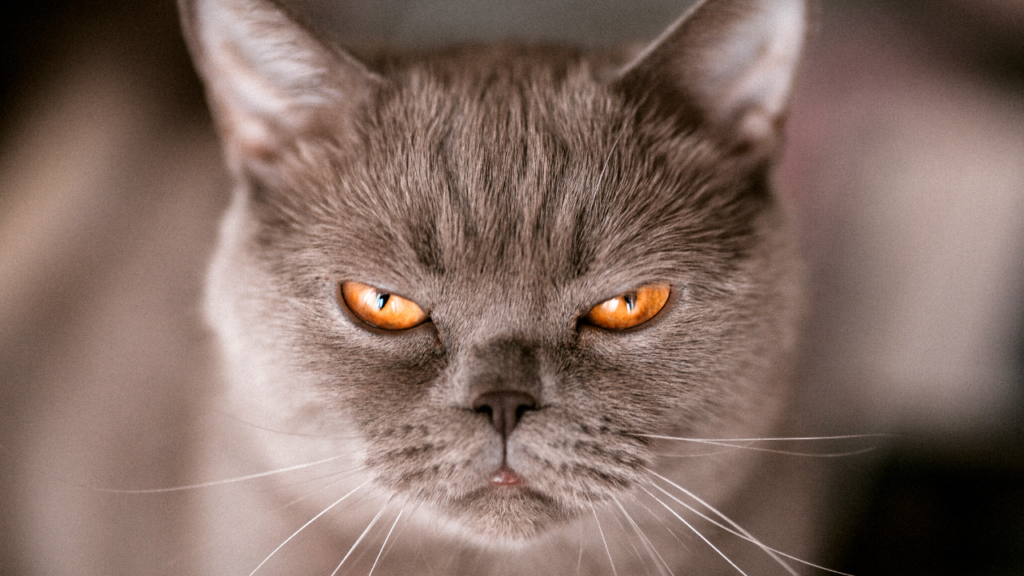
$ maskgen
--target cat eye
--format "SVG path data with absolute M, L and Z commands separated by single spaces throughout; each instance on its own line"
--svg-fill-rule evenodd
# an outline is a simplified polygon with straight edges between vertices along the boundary
M 375 327 L 387 330 L 403 330 L 412 328 L 419 325 L 428 320 L 426 313 L 415 303 L 407 299 L 359 282 L 349 281 L 340 283 L 339 294 L 345 305 L 361 320 Z
M 635 290 L 604 301 L 591 309 L 583 319 L 587 322 L 598 327 L 610 330 L 622 330 L 634 327 L 646 322 L 655 316 L 665 305 L 668 300 L 670 292 L 670 286 L 666 283 L 657 283 L 643 286 Z

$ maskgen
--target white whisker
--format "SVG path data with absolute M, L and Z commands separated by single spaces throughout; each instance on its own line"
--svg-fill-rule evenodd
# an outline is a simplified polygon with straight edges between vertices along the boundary
M 645 560 L 644 556 L 637 547 L 632 538 L 629 537 L 630 530 L 624 525 L 621 519 L 619 519 L 617 515 L 611 515 L 618 525 L 621 531 L 625 536 L 630 547 L 633 551 L 633 556 L 638 559 L 643 564 Z
M 710 439 L 679 437 L 648 434 L 640 434 L 636 436 L 652 439 L 702 444 L 725 447 L 732 449 L 739 449 L 795 456 L 826 458 L 849 457 L 874 451 L 877 447 L 873 446 L 849 451 L 820 453 L 772 449 L 751 445 L 755 443 L 772 442 L 802 442 L 813 441 L 817 442 L 885 437 L 892 436 L 888 434 L 865 434 L 810 437 L 775 437 L 751 438 Z M 717 451 L 712 453 L 689 455 L 661 454 L 667 457 L 688 457 L 709 456 L 730 452 L 728 451 Z
M 210 409 L 212 413 L 235 421 L 246 426 L 259 430 L 281 435 L 298 437 L 313 438 L 324 438 L 324 435 L 314 434 L 307 434 L 287 431 L 270 428 L 256 424 L 223 410 L 217 409 Z
M 853 575 L 815 564 L 761 543 L 717 521 L 677 498 L 654 483 L 650 484 L 668 496 L 674 501 L 685 507 L 705 520 L 722 529 L 742 539 L 752 543 L 758 546 L 767 552 L 770 551 L 781 556 L 806 566 L 841 576 L 853 576 Z
M 414 538 L 415 546 L 410 565 L 420 566 L 422 571 L 424 566 L 429 560 L 429 556 L 424 559 L 424 539 L 420 538 Z M 407 517 L 407 523 L 403 525 L 403 529 L 413 523 L 413 519 L 421 508 L 421 504 L 417 503 L 412 505 L 412 509 Z M 429 570 L 430 574 L 435 574 L 435 567 L 430 565 Z M 401 536 L 401 528 L 399 534 Z
M 785 562 L 774 549 L 766 545 L 733 520 L 717 509 L 685 488 L 663 476 L 653 471 L 648 469 L 648 472 L 665 482 L 679 490 L 705 507 L 741 533 L 752 543 L 760 548 L 788 572 L 794 576 L 798 576 L 794 569 Z M 688 505 L 682 502 L 657 485 L 652 482 L 651 485 L 657 488 L 674 500 L 685 506 L 693 511 Z
M 120 489 L 100 487 L 72 481 L 38 467 L 24 467 L 27 469 L 65 485 L 95 492 L 117 494 L 149 494 L 168 493 L 199 489 L 243 482 L 269 476 L 290 472 L 320 465 L 343 458 L 345 455 L 338 455 L 321 460 L 244 476 L 193 484 L 161 488 L 145 489 Z M 0 451 L 18 459 L 18 456 L 1 444 Z
M 330 488 L 347 478 L 348 474 L 344 476 L 320 487 L 300 497 L 294 499 L 272 510 L 276 511 L 285 510 Z M 204 542 L 197 550 L 212 550 L 216 549 L 222 545 L 222 541 L 228 538 L 229 534 L 220 534 Z M 164 572 L 168 572 L 170 568 L 179 563 L 186 554 L 183 552 L 175 559 L 168 561 Z M 329 475 L 319 477 L 314 480 L 329 478 L 341 473 L 334 473 Z
M 606 539 L 599 519 L 595 508 L 592 503 L 590 505 L 603 543 L 614 575 L 617 576 L 617 571 Z
M 403 532 L 411 526 L 413 526 L 413 519 L 415 515 L 421 508 L 421 503 L 412 503 L 414 504 L 404 503 L 399 515 L 405 515 L 406 519 L 406 522 L 400 526 L 396 527 L 396 531 L 394 535 L 396 541 L 402 536 Z M 420 554 L 422 542 L 417 538 L 417 555 Z M 408 515 L 404 513 L 408 511 Z
M 289 501 L 275 510 L 284 510 L 315 496 L 320 493 L 348 479 L 353 474 L 349 473 L 337 473 L 315 478 L 306 482 L 313 482 L 327 479 L 331 479 L 331 481 Z M 299 484 L 290 484 L 292 488 Z
M 280 550 L 290 541 L 316 520 L 332 509 L 353 494 L 358 490 L 370 482 L 367 481 L 346 494 L 327 507 L 307 522 L 284 541 L 276 548 L 248 575 L 252 576 L 276 554 Z
M 656 496 L 645 488 L 641 487 L 649 496 L 664 507 L 689 529 L 700 538 L 737 571 L 744 576 L 748 575 L 726 555 L 698 530 L 693 526 L 679 514 Z
M 638 499 L 635 501 L 641 506 L 666 529 L 683 548 L 689 551 L 689 547 L 678 535 L 664 520 L 660 514 L 656 514 L 645 504 Z
M 579 536 L 579 543 L 580 541 L 579 550 L 576 573 L 578 576 L 581 572 L 582 560 L 584 548 L 584 536 L 583 534 L 582 523 L 577 523 L 577 527 Z
M 847 457 L 867 453 L 876 450 L 876 447 L 869 447 L 845 452 L 831 453 L 814 453 L 772 449 L 753 446 L 749 444 L 737 445 L 724 442 L 714 441 L 702 441 L 700 443 L 731 448 L 733 450 L 727 450 L 701 454 L 676 455 L 670 454 L 662 454 L 662 456 L 671 457 L 689 457 L 708 456 L 732 452 L 735 450 L 746 450 L 794 456 L 826 458 Z
M 829 436 L 807 437 L 773 437 L 751 438 L 720 438 L 710 439 L 679 437 L 661 435 L 643 434 L 635 434 L 639 437 L 668 440 L 702 443 L 746 442 L 776 442 L 799 441 L 819 441 L 842 440 L 872 438 L 891 437 L 894 435 L 881 433 L 874 433 L 870 434 L 842 435 Z
M 355 541 L 334 571 L 332 572 L 331 576 L 336 576 L 336 575 L 347 560 L 383 514 L 390 502 L 385 504 L 385 505 L 370 522 L 359 537 Z
M 98 492 L 122 494 L 145 494 L 164 493 L 198 489 L 247 481 L 312 467 L 340 459 L 344 455 L 340 455 L 321 460 L 274 470 L 238 477 L 220 480 L 166 488 L 146 489 L 115 489 L 87 487 Z
M 738 449 L 742 449 L 742 447 L 731 446 L 729 450 L 718 450 L 713 452 L 709 452 L 694 454 L 674 454 L 661 452 L 657 454 L 661 457 L 670 458 L 690 458 L 707 457 L 725 454 L 729 454 L 734 452 Z
M 638 536 L 640 537 L 653 561 L 658 568 L 659 573 L 665 574 L 667 568 L 668 573 L 674 576 L 673 572 L 668 564 L 653 545 L 649 539 L 618 499 L 613 496 L 612 498 L 624 516 Z
M 380 560 L 389 539 L 404 511 L 405 510 L 400 510 L 392 526 L 389 530 L 386 536 L 379 552 L 367 576 L 372 576 L 372 574 L 377 565 Z

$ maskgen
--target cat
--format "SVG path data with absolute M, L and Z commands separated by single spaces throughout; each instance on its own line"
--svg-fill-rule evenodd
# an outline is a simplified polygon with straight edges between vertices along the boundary
M 180 0 L 183 28 L 205 87 L 234 188 L 207 276 L 204 310 L 215 341 L 209 371 L 200 352 L 179 368 L 190 398 L 166 456 L 181 458 L 163 486 L 114 492 L 148 536 L 139 552 L 132 536 L 110 537 L 84 557 L 65 554 L 37 572 L 200 574 L 770 574 L 806 571 L 813 546 L 813 489 L 802 462 L 750 444 L 750 439 L 783 437 L 790 428 L 794 361 L 802 311 L 802 267 L 785 207 L 772 190 L 772 169 L 781 150 L 786 107 L 807 31 L 810 7 L 806 0 L 703 0 L 640 54 L 532 44 L 467 45 L 427 51 L 343 51 L 274 0 Z M 86 513 L 87 532 L 104 532 L 104 522 Z

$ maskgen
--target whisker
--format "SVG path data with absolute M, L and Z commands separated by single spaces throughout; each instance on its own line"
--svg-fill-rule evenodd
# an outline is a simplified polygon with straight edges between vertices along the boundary
M 67 486 L 101 493 L 120 494 L 150 494 L 169 493 L 199 489 L 242 482 L 317 466 L 345 457 L 345 455 L 338 455 L 316 461 L 258 473 L 237 477 L 206 482 L 162 488 L 144 489 L 118 489 L 101 487 L 72 481 L 39 467 L 33 467 L 25 466 L 26 469 Z M 0 444 L 0 452 L 4 452 L 16 459 L 19 458 L 13 452 Z
M 273 509 L 274 512 L 285 510 L 326 490 L 336 485 L 349 477 L 354 471 L 346 471 L 342 472 L 336 472 L 323 476 L 318 477 L 312 480 L 313 481 L 325 479 L 340 475 L 341 477 L 314 489 L 314 490 Z M 217 549 L 228 536 L 227 534 L 219 534 L 208 540 L 191 552 L 192 553 L 197 553 L 202 550 L 210 550 Z M 167 561 L 164 569 L 162 573 L 170 572 L 173 567 L 181 563 L 190 553 L 185 550 L 173 558 Z M 298 484 L 291 484 L 292 487 Z
M 682 492 L 699 503 L 712 512 L 745 536 L 754 544 L 760 548 L 770 557 L 794 576 L 798 576 L 794 569 L 781 559 L 774 549 L 766 545 L 756 538 L 744 528 L 713 506 L 678 484 L 653 471 L 648 469 L 648 472 Z M 688 505 L 682 502 L 657 485 L 652 482 L 651 485 L 657 488 L 674 500 L 692 510 Z
M 611 497 L 638 536 L 640 536 L 641 540 L 645 543 L 645 547 L 658 569 L 659 573 L 664 574 L 666 568 L 668 573 L 674 576 L 674 572 L 650 541 L 646 535 L 617 498 L 613 496 Z M 661 563 L 659 566 L 658 561 Z
M 736 449 L 741 449 L 744 447 L 730 446 L 731 450 L 719 450 L 712 452 L 708 452 L 696 454 L 682 454 L 658 453 L 659 457 L 672 458 L 688 458 L 707 457 L 725 454 L 730 454 L 736 451 Z
M 633 556 L 638 559 L 642 563 L 644 563 L 646 559 L 637 547 L 632 538 L 629 538 L 629 530 L 618 517 L 617 515 L 611 515 L 618 525 L 621 531 L 625 536 L 629 544 L 633 551 Z
M 191 490 L 241 482 L 284 473 L 316 466 L 340 459 L 345 455 L 339 455 L 317 461 L 288 467 L 254 474 L 238 477 L 207 482 L 165 488 L 145 489 L 115 489 L 81 486 L 99 492 L 121 494 L 147 494 L 164 493 Z
M 614 575 L 617 576 L 617 571 L 606 539 L 599 519 L 595 508 L 592 503 L 590 505 L 605 549 Z
M 225 410 L 215 408 L 211 408 L 209 412 L 232 420 L 251 428 L 286 436 L 302 437 L 309 438 L 325 438 L 327 435 L 319 434 L 307 434 L 276 429 L 267 427 L 248 421 Z M 342 440 L 343 437 L 331 435 Z
M 410 565 L 417 566 L 423 566 L 428 563 L 429 557 L 424 559 L 424 540 L 420 538 L 414 538 L 415 546 L 414 552 Z M 414 504 L 412 509 L 403 528 L 412 524 L 414 517 L 420 509 L 421 504 Z M 435 574 L 435 567 L 430 564 L 430 574 Z
M 720 556 L 724 559 L 737 571 L 743 576 L 748 576 L 745 572 L 698 530 L 668 505 L 642 486 L 641 489 L 649 495 L 653 499 L 664 507 L 689 529 L 700 538 Z
M 639 437 L 661 440 L 702 444 L 778 454 L 807 457 L 830 458 L 855 456 L 877 450 L 876 446 L 841 452 L 806 452 L 765 448 L 751 445 L 755 443 L 772 442 L 786 442 L 829 441 L 887 437 L 891 434 L 869 434 L 804 437 L 773 437 L 751 438 L 713 439 L 694 438 L 647 434 L 638 434 Z M 710 453 L 689 455 L 661 454 L 666 457 L 687 457 L 708 456 L 726 453 L 730 451 L 719 451 Z
M 411 504 L 407 502 L 402 505 L 402 509 L 400 511 L 400 515 L 406 515 L 406 522 L 399 527 L 397 527 L 397 532 L 393 535 L 397 540 L 403 533 L 407 529 L 411 526 L 415 515 L 421 508 L 421 503 L 415 503 Z M 420 552 L 421 548 L 418 545 L 417 550 L 417 556 Z M 417 539 L 419 544 L 421 544 L 421 540 Z M 406 510 L 410 513 L 405 514 Z
M 331 481 L 321 486 L 313 488 L 312 490 L 298 497 L 291 500 L 275 509 L 278 511 L 284 510 L 308 499 L 350 478 L 356 471 L 343 471 L 319 477 L 303 482 L 308 483 L 322 480 L 331 479 Z M 294 488 L 300 484 L 296 483 L 289 486 Z
M 655 514 L 653 510 L 644 503 L 638 499 L 635 501 L 641 506 L 666 529 L 683 548 L 689 551 L 689 547 L 678 535 L 664 520 L 661 515 Z
M 577 565 L 577 569 L 576 573 L 578 576 L 581 572 L 582 559 L 584 548 L 584 537 L 583 532 L 582 523 L 577 523 L 577 527 L 579 536 L 579 551 Z
M 719 451 L 710 453 L 690 455 L 684 455 L 662 454 L 662 456 L 669 457 L 687 457 L 708 456 L 732 452 L 735 450 L 745 450 L 795 456 L 824 458 L 847 457 L 867 453 L 876 450 L 876 447 L 869 447 L 845 452 L 831 453 L 814 453 L 772 449 L 753 446 L 749 445 L 735 445 L 723 442 L 713 441 L 704 441 L 703 444 L 714 445 L 731 448 L 732 450 Z
M 880 433 L 872 433 L 870 434 L 838 435 L 830 436 L 804 437 L 773 437 L 751 438 L 725 438 L 711 439 L 680 437 L 662 435 L 644 434 L 636 434 L 636 436 L 657 439 L 702 443 L 745 442 L 774 442 L 797 441 L 823 441 L 891 437 L 894 436 L 892 434 Z
M 380 551 L 377 556 L 367 576 L 371 576 L 376 566 L 380 560 L 389 539 L 404 511 L 405 510 L 400 510 L 392 526 L 389 530 L 382 544 Z
M 337 500 L 319 513 L 307 522 L 279 545 L 248 575 L 252 576 L 276 554 L 280 550 L 290 541 L 316 520 L 325 514 L 357 491 L 361 488 L 367 485 L 370 481 L 366 481 L 349 492 Z
M 384 505 L 384 506 L 370 522 L 359 537 L 358 537 L 337 567 L 332 573 L 331 576 L 336 576 L 343 565 L 383 514 L 390 502 L 390 501 Z
M 737 531 L 730 528 L 708 516 L 691 506 L 683 502 L 660 487 L 652 483 L 651 485 L 658 489 L 678 503 L 705 520 L 726 531 L 742 539 L 750 542 L 760 547 L 766 551 L 770 551 L 781 556 L 806 566 L 841 576 L 854 576 L 854 575 L 839 571 L 815 564 L 761 543 L 744 535 Z

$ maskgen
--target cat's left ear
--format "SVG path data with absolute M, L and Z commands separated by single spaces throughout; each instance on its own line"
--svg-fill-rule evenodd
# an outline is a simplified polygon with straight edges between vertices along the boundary
M 354 113 L 382 81 L 348 54 L 319 38 L 274 0 L 179 0 L 184 32 L 194 59 L 205 84 L 212 111 L 233 163 L 270 162 L 289 144 L 304 136 L 343 132 Z
M 810 0 L 702 0 L 621 72 L 615 85 L 645 111 L 651 111 L 686 128 L 697 126 L 708 129 L 727 146 L 762 159 L 770 159 L 777 150 L 795 73 L 799 63 L 808 28 Z

